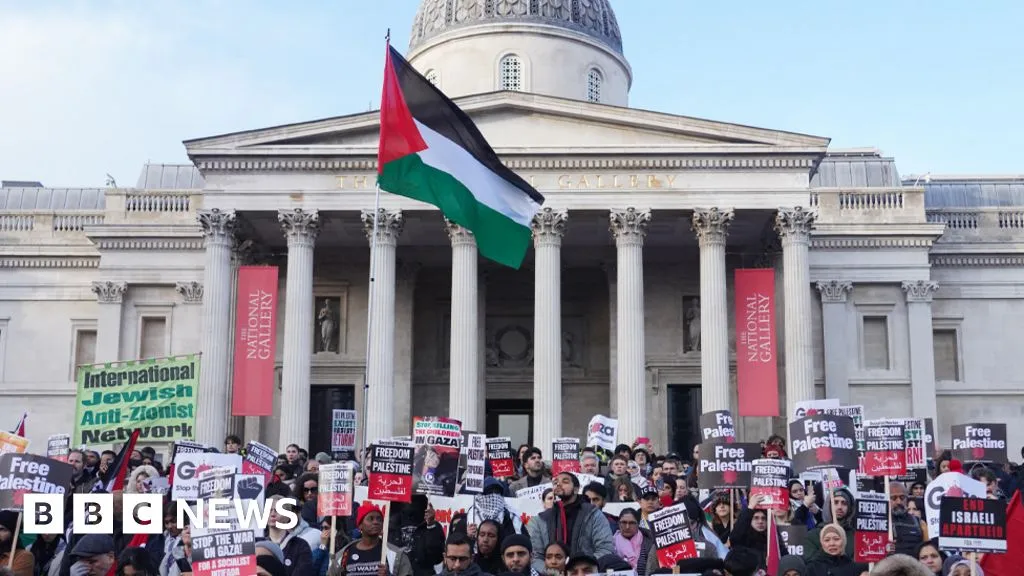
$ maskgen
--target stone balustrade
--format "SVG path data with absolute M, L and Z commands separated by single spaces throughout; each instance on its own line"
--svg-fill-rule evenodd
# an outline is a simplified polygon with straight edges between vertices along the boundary
M 829 188 L 811 189 L 810 206 L 818 212 L 818 224 L 904 224 L 925 222 L 924 193 L 923 188 L 904 187 L 859 189 Z
M 108 189 L 106 193 L 106 224 L 131 224 L 135 223 L 191 225 L 195 224 L 197 211 L 202 208 L 202 192 L 198 190 L 151 190 L 129 189 Z
M 1024 242 L 1024 207 L 983 207 L 979 208 L 958 208 L 928 209 L 926 215 L 928 222 L 946 224 L 946 230 L 939 242 Z
M 81 233 L 86 226 L 104 224 L 105 214 L 103 210 L 62 210 L 58 211 L 42 210 L 18 210 L 0 213 L 0 233 L 15 236 L 23 236 L 29 238 L 63 237 L 70 233 Z

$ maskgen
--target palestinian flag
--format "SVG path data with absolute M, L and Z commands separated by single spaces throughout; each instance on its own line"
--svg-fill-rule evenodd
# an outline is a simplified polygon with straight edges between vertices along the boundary
M 479 252 L 486 258 L 513 268 L 520 267 L 531 241 L 531 220 L 544 201 L 544 197 L 525 181 L 504 165 L 468 116 L 430 82 L 416 71 L 395 49 L 388 46 L 382 95 L 378 163 L 378 184 L 382 190 L 415 199 L 438 207 L 446 218 L 472 232 L 475 236 Z

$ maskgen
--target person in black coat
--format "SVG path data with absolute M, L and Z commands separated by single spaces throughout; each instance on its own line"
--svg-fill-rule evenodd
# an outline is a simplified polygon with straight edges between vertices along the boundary
M 761 500 L 761 496 L 753 496 L 749 501 L 748 506 L 737 519 L 730 534 L 730 548 L 734 550 L 738 548 L 745 548 L 756 552 L 760 559 L 760 567 L 765 567 L 767 558 L 768 540 L 768 511 L 759 508 Z M 786 546 L 780 546 L 780 555 L 784 556 L 788 554 Z M 778 542 L 783 542 L 781 534 L 776 526 Z
M 818 556 L 807 565 L 807 576 L 859 576 L 864 572 L 868 571 L 868 565 L 854 562 L 846 553 L 847 536 L 845 531 L 839 524 L 825 524 L 819 533 L 822 554 Z
M 413 570 L 413 576 L 432 576 L 436 574 L 435 566 L 443 562 L 445 549 L 445 535 L 444 530 L 440 524 L 436 522 L 434 507 L 428 503 L 424 511 L 423 521 L 416 528 L 412 535 L 412 543 L 411 550 L 409 555 Z

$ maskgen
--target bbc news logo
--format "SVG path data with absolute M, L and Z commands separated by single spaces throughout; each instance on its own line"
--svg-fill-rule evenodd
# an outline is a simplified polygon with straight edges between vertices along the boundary
M 272 511 L 276 514 L 276 526 L 287 531 L 298 526 L 297 501 L 293 498 L 283 498 L 266 501 L 213 498 L 186 505 L 181 501 L 176 507 L 175 522 L 178 529 L 183 529 L 186 525 L 203 530 L 229 530 L 238 526 L 256 526 L 260 529 L 267 529 Z M 117 515 L 112 494 L 74 494 L 72 500 L 72 533 L 77 534 L 114 534 L 114 520 Z M 161 534 L 164 530 L 164 496 L 159 494 L 133 494 L 123 493 L 120 517 L 125 534 Z M 23 529 L 26 534 L 64 534 L 65 496 L 61 494 L 27 494 L 23 494 Z

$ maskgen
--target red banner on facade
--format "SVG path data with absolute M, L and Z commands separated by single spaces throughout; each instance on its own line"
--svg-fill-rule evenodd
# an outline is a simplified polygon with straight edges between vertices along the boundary
M 241 266 L 238 272 L 238 286 L 236 311 L 234 365 L 232 399 L 232 416 L 270 416 L 273 412 L 272 407 L 276 345 L 276 316 L 278 301 L 278 268 L 270 266 Z
M 775 306 L 775 270 L 765 269 L 735 269 L 736 356 L 739 416 L 779 416 Z

